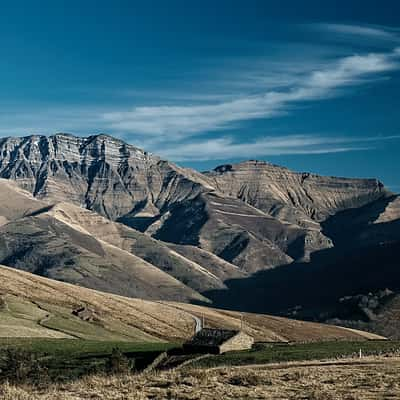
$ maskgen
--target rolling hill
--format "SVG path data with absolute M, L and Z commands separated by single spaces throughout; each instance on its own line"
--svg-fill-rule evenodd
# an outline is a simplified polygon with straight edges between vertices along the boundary
M 206 326 L 236 329 L 240 328 L 242 314 L 210 308 L 174 302 L 156 302 L 117 296 L 56 281 L 6 267 L 0 265 L 0 337 L 32 337 L 75 338 L 113 340 L 146 341 L 150 342 L 167 340 L 176 341 L 188 338 L 193 334 L 196 322 L 194 317 L 205 317 Z M 259 341 L 305 341 L 328 340 L 358 340 L 379 338 L 378 336 L 366 333 L 333 326 L 292 320 L 284 318 L 245 313 L 244 317 L 245 323 L 244 329 Z

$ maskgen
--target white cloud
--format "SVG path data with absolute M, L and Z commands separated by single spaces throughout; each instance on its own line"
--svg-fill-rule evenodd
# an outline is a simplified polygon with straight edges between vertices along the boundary
M 365 55 L 355 55 L 344 58 L 338 62 L 334 68 L 330 68 L 313 72 L 307 85 L 314 88 L 327 89 L 332 89 L 336 87 L 360 83 L 360 79 L 364 78 L 367 74 L 375 74 L 398 68 L 399 66 L 396 61 L 396 52 L 388 54 L 378 54 L 372 53 Z
M 105 124 L 114 131 L 165 137 L 178 140 L 188 136 L 198 135 L 208 131 L 226 129 L 241 121 L 260 118 L 270 118 L 285 112 L 288 106 L 292 103 L 328 98 L 336 94 L 338 89 L 354 85 L 359 85 L 374 78 L 381 73 L 399 68 L 399 49 L 395 48 L 392 52 L 348 56 L 314 71 L 303 77 L 302 82 L 282 90 L 267 91 L 254 95 L 243 95 L 233 100 L 197 105 L 183 105 L 139 106 L 130 110 L 109 112 L 102 114 L 102 118 Z
M 361 26 L 357 25 L 337 24 L 316 24 L 316 27 L 331 32 L 347 35 L 352 35 L 364 37 L 380 39 L 380 40 L 399 41 L 399 38 L 394 30 L 390 30 L 386 27 L 372 26 Z

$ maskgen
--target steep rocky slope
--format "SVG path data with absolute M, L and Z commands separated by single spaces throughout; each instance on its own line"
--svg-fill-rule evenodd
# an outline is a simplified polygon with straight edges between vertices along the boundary
M 399 196 L 393 195 L 375 201 L 362 207 L 342 211 L 328 218 L 322 225 L 323 232 L 333 240 L 334 247 L 313 253 L 309 262 L 299 262 L 269 271 L 260 272 L 251 277 L 240 280 L 226 281 L 228 289 L 204 294 L 222 307 L 272 313 L 303 319 L 326 321 L 373 331 L 396 339 L 400 338 L 396 320 L 400 318 L 399 308 L 400 282 L 399 257 L 400 251 L 400 215 L 398 206 Z M 241 298 L 240 304 L 235 300 Z
M 241 270 L 250 273 L 269 268 L 290 263 L 295 259 L 307 259 L 312 251 L 331 246 L 331 242 L 317 230 L 303 228 L 299 226 L 283 222 L 237 199 L 224 197 L 216 193 L 205 193 L 188 202 L 183 202 L 170 208 L 167 218 L 159 226 L 156 222 L 147 231 L 158 239 L 179 244 L 198 246 L 217 255 L 224 260 L 239 266 Z

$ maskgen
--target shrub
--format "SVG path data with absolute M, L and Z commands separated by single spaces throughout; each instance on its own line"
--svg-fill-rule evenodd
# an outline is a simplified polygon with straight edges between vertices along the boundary
M 109 373 L 116 374 L 130 373 L 135 366 L 134 360 L 130 360 L 122 353 L 120 349 L 114 348 L 108 360 L 106 368 Z
M 37 383 L 42 383 L 48 379 L 47 368 L 36 354 L 21 349 L 13 348 L 8 348 L 1 353 L 0 360 L 0 380 L 18 383 L 26 382 Z

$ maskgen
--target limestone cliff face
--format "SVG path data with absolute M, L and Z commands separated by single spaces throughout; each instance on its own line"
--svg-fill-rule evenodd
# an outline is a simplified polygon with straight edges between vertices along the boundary
M 281 219 L 301 225 L 312 225 L 313 221 L 321 221 L 341 210 L 359 207 L 383 197 L 388 194 L 382 183 L 375 179 L 354 179 L 331 177 L 325 177 L 308 173 L 298 173 L 263 161 L 249 161 L 232 165 L 225 165 L 218 167 L 213 171 L 206 173 L 218 190 L 227 195 L 237 197 L 257 208 Z
M 160 210 L 168 203 L 172 203 L 193 197 L 207 188 L 206 178 L 192 170 L 185 170 L 185 176 L 180 168 L 155 156 L 107 135 L 99 135 L 83 138 L 65 134 L 58 134 L 53 136 L 32 136 L 20 138 L 7 138 L 0 141 L 0 177 L 16 180 L 18 184 L 38 198 L 46 198 L 54 200 L 69 201 L 100 213 L 111 219 L 115 219 L 131 214 L 139 214 L 145 217 L 152 217 L 159 214 Z

